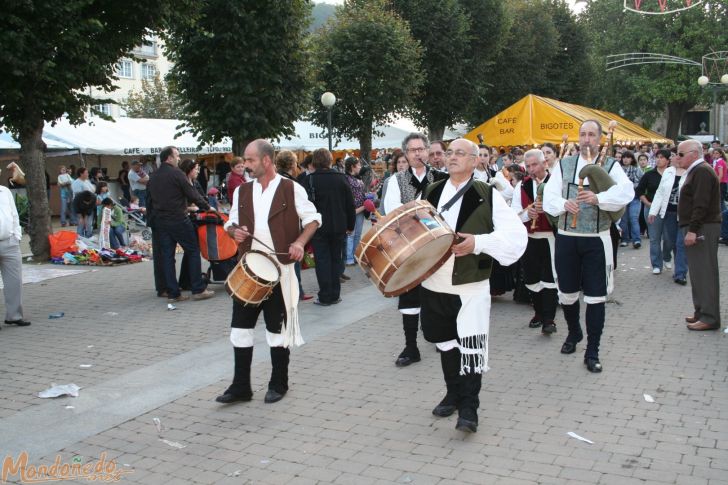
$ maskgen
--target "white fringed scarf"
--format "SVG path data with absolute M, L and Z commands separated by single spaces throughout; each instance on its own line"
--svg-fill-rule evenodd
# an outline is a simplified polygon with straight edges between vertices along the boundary
M 281 333 L 283 336 L 283 346 L 288 349 L 291 345 L 300 346 L 305 343 L 302 337 L 299 321 L 299 317 L 297 308 L 299 300 L 299 287 L 293 264 L 280 264 L 281 276 L 280 282 L 285 308 L 285 319 L 282 325 Z

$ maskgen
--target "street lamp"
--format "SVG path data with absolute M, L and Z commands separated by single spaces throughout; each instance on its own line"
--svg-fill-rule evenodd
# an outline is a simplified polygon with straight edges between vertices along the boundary
M 717 95 L 718 91 L 727 87 L 728 87 L 728 74 L 723 74 L 720 79 L 720 84 L 716 83 L 711 83 L 709 77 L 705 75 L 701 75 L 696 82 L 703 88 L 709 87 L 712 91 L 712 114 L 713 119 L 711 122 L 711 131 L 713 131 L 713 141 L 717 141 L 718 121 L 718 108 Z
M 323 106 L 327 108 L 328 112 L 328 148 L 330 152 L 332 149 L 332 108 L 336 101 L 336 97 L 333 93 L 329 92 L 325 92 L 321 97 L 321 102 Z

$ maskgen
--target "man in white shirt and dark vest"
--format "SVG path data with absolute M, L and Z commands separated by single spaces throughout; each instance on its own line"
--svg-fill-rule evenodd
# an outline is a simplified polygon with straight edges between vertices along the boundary
M 410 166 L 408 170 L 398 172 L 387 180 L 386 194 L 383 202 L 386 213 L 389 214 L 403 204 L 422 198 L 425 190 L 429 184 L 435 181 L 447 178 L 447 174 L 435 169 L 427 164 L 429 142 L 427 137 L 420 133 L 411 133 L 403 140 L 402 147 Z M 395 363 L 400 368 L 422 360 L 416 343 L 419 325 L 420 302 L 419 285 L 413 289 L 399 296 L 398 308 L 403 318 L 403 326 L 406 344 Z
M 554 231 L 543 208 L 543 190 L 549 178 L 544 153 L 538 149 L 532 149 L 525 152 L 524 159 L 529 175 L 516 185 L 511 206 L 520 217 L 528 233 L 528 244 L 522 260 L 525 285 L 530 294 L 535 313 L 529 324 L 529 328 L 542 328 L 543 335 L 550 335 L 556 331 L 555 319 L 558 297 L 553 263 L 554 247 Z
M 288 389 L 289 345 L 302 343 L 298 321 L 299 286 L 294 269 L 294 263 L 302 259 L 305 245 L 311 238 L 321 223 L 321 216 L 309 200 L 306 191 L 300 184 L 282 177 L 276 172 L 274 148 L 269 142 L 261 139 L 252 142 L 245 148 L 244 157 L 246 169 L 255 180 L 242 184 L 234 192 L 230 215 L 225 227 L 230 235 L 239 245 L 239 254 L 243 255 L 252 249 L 271 254 L 273 248 L 282 274 L 270 297 L 257 306 L 244 305 L 237 301 L 233 300 L 232 326 L 230 339 L 234 347 L 235 366 L 232 385 L 215 400 L 224 404 L 240 401 L 250 401 L 252 397 L 250 375 L 254 338 L 254 328 L 261 311 L 264 315 L 267 341 L 270 347 L 272 371 L 265 399 L 266 404 L 276 402 L 283 398 Z
M 613 260 L 610 230 L 612 219 L 609 212 L 617 212 L 634 198 L 634 186 L 615 159 L 608 157 L 601 165 L 615 184 L 597 194 L 592 190 L 588 179 L 583 179 L 583 190 L 579 190 L 579 174 L 582 168 L 592 161 L 598 163 L 599 146 L 603 131 L 601 125 L 597 120 L 585 120 L 579 128 L 579 155 L 562 158 L 555 166 L 544 190 L 544 210 L 553 216 L 559 218 L 555 247 L 555 264 L 558 282 L 559 298 L 568 327 L 568 334 L 560 352 L 564 354 L 575 353 L 577 343 L 583 339 L 580 318 L 579 294 L 583 290 L 586 311 L 587 346 L 583 362 L 591 373 L 602 372 L 602 367 L 599 357 L 599 346 L 605 320 L 605 303 L 613 288 Z
M 426 199 L 441 212 L 442 217 L 457 233 L 456 243 L 452 249 L 452 255 L 441 268 L 423 282 L 420 295 L 422 327 L 425 340 L 435 343 L 440 353 L 442 370 L 447 391 L 445 396 L 432 412 L 435 416 L 446 417 L 458 411 L 456 429 L 466 432 L 476 432 L 478 423 L 477 413 L 482 376 L 488 369 L 488 342 L 491 298 L 488 280 L 494 259 L 507 266 L 518 260 L 527 246 L 527 236 L 525 227 L 497 191 L 487 184 L 472 178 L 478 157 L 478 146 L 469 140 L 457 139 L 450 144 L 446 156 L 449 179 L 433 183 L 426 188 Z M 451 200 L 455 200 L 449 208 L 443 209 Z

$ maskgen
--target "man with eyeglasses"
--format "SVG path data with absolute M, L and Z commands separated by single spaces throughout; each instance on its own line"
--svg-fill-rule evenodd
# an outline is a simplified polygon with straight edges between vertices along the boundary
M 429 164 L 434 168 L 447 173 L 447 169 L 445 165 L 445 147 L 443 141 L 434 141 L 430 144 L 429 151 Z
M 693 315 L 685 318 L 688 329 L 696 331 L 715 330 L 721 327 L 719 279 L 717 253 L 721 222 L 719 181 L 711 165 L 703 159 L 701 144 L 694 140 L 687 140 L 678 145 L 677 164 L 686 171 L 678 203 L 678 221 L 684 240 L 691 283 L 694 308 Z
M 504 265 L 510 265 L 519 259 L 526 248 L 527 238 L 525 227 L 497 191 L 487 184 L 472 178 L 478 159 L 478 146 L 469 140 L 459 139 L 451 143 L 446 155 L 449 179 L 431 184 L 426 188 L 426 199 L 439 210 L 445 220 L 458 235 L 450 257 L 437 271 L 423 282 L 421 292 L 423 334 L 427 341 L 435 343 L 440 353 L 442 371 L 446 387 L 446 395 L 432 412 L 437 417 L 447 417 L 458 411 L 456 429 L 466 432 L 477 432 L 479 397 L 483 373 L 488 371 L 488 342 L 491 300 L 489 282 L 493 262 L 497 260 Z M 447 210 L 443 208 L 454 200 Z
M 568 328 L 568 334 L 560 352 L 568 355 L 575 352 L 577 343 L 583 339 L 580 317 L 579 295 L 583 290 L 586 313 L 587 346 L 584 357 L 584 364 L 591 373 L 603 372 L 599 357 L 599 346 L 605 320 L 605 305 L 607 297 L 612 291 L 614 266 L 610 228 L 612 221 L 609 212 L 617 212 L 634 198 L 633 184 L 616 161 L 610 157 L 602 162 L 598 159 L 600 143 L 603 131 L 600 123 L 595 120 L 585 120 L 579 128 L 579 153 L 575 156 L 565 157 L 555 165 L 544 190 L 543 209 L 554 217 L 559 217 L 558 228 L 555 240 L 555 264 L 559 299 Z M 589 180 L 579 180 L 579 173 L 587 163 L 600 163 L 615 184 L 597 194 L 591 190 Z
M 389 214 L 398 207 L 414 200 L 421 199 L 428 184 L 441 179 L 447 178 L 447 174 L 434 169 L 426 164 L 428 153 L 429 142 L 427 137 L 420 133 L 411 133 L 403 140 L 402 149 L 410 166 L 408 170 L 396 173 L 387 180 L 386 192 L 383 203 L 385 211 Z M 404 367 L 421 360 L 420 352 L 417 346 L 417 337 L 419 325 L 420 301 L 419 295 L 420 285 L 399 297 L 398 309 L 402 315 L 405 340 L 405 347 L 398 357 L 395 363 L 398 367 Z

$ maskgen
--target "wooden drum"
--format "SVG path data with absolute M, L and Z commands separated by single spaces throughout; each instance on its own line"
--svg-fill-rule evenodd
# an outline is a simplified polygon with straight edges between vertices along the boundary
M 279 281 L 281 276 L 281 271 L 275 259 L 263 252 L 256 250 L 250 250 L 244 254 L 228 276 L 225 283 L 225 289 L 232 298 L 245 305 L 256 306 L 260 304 L 268 298 Z
M 403 205 L 393 211 L 376 224 L 363 236 L 355 254 L 355 258 L 369 279 L 386 297 L 398 296 L 415 287 L 441 267 L 449 257 L 451 253 L 450 249 L 455 239 L 454 232 L 428 201 L 416 200 Z

